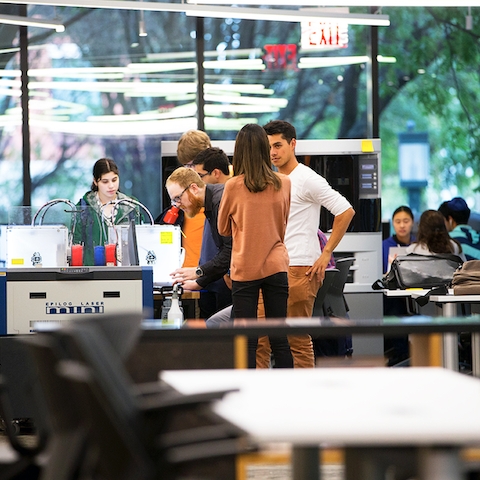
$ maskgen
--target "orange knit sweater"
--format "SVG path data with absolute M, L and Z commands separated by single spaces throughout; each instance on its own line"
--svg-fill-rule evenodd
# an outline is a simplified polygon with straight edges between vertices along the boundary
M 278 174 L 282 182 L 282 188 L 276 192 L 272 186 L 268 186 L 263 192 L 252 193 L 244 186 L 244 175 L 236 176 L 227 181 L 221 201 L 218 222 L 219 233 L 224 236 L 232 236 L 233 244 L 230 277 L 236 281 L 246 281 L 262 279 L 276 273 L 288 271 L 289 260 L 286 248 L 283 242 L 290 206 L 290 180 L 287 175 Z

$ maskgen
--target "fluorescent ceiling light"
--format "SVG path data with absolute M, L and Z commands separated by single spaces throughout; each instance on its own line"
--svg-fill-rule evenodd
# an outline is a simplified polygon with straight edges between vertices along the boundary
M 330 67 L 365 63 L 369 61 L 369 56 L 339 56 L 337 57 L 301 57 L 298 66 L 300 69 L 317 68 Z M 381 55 L 377 55 L 377 61 L 380 63 L 396 63 L 396 57 L 385 57 Z
M 145 37 L 148 35 L 145 26 L 145 22 L 144 20 L 140 20 L 139 23 L 139 36 L 141 37 Z
M 243 126 L 247 124 L 258 123 L 258 118 L 253 117 L 251 118 L 246 117 L 242 118 L 222 118 L 205 116 L 205 127 L 207 131 L 215 130 L 224 131 L 236 131 L 240 130 Z
M 323 21 L 327 20 L 333 23 L 346 23 L 352 25 L 390 26 L 389 18 L 387 15 L 371 14 L 347 14 L 318 11 L 287 10 L 273 9 L 245 8 L 191 5 L 190 8 L 185 10 L 186 16 L 222 18 L 234 18 L 248 20 L 281 21 L 286 22 L 293 22 L 310 21 L 314 20 Z
M 234 56 L 237 58 L 243 56 L 250 58 L 256 58 L 263 55 L 263 50 L 260 48 L 252 48 L 248 49 L 241 49 L 217 51 L 217 50 L 203 52 L 205 58 L 214 57 L 220 57 L 224 56 L 227 57 Z M 189 52 L 180 52 L 158 53 L 150 53 L 146 54 L 146 60 L 169 60 L 183 58 L 190 58 L 195 59 L 197 52 L 191 51 Z
M 207 61 L 203 62 L 204 69 L 222 69 L 245 70 L 265 70 L 265 65 L 262 59 L 241 59 L 237 60 L 221 60 Z
M 382 0 L 375 2 L 368 0 L 297 0 L 238 0 L 237 4 L 246 5 L 254 5 L 261 6 L 265 5 L 280 6 L 329 6 L 366 7 L 374 6 L 383 7 L 466 7 L 464 6 L 479 7 L 478 0 L 459 0 L 459 2 L 450 2 L 443 0 L 423 0 L 420 2 L 417 0 Z M 192 4 L 227 5 L 235 4 L 230 0 L 187 0 L 187 3 Z
M 172 71 L 187 70 L 196 68 L 197 65 L 196 62 L 170 62 L 166 63 L 132 63 L 127 66 L 128 71 L 124 73 L 137 74 L 144 74 L 165 72 Z
M 85 8 L 93 8 L 140 11 L 155 11 L 178 12 L 184 12 L 186 8 L 190 7 L 189 5 L 176 3 L 153 2 L 126 0 L 42 0 L 0 0 L 0 3 L 54 6 L 59 6 Z
M 288 10 L 272 9 L 246 8 L 205 6 L 180 3 L 181 4 L 158 2 L 123 0 L 0 0 L 0 3 L 15 3 L 39 5 L 79 7 L 88 8 L 115 9 L 146 11 L 184 12 L 187 16 L 221 18 L 234 18 L 250 20 L 278 21 L 291 22 L 309 21 L 313 19 L 321 19 L 339 23 L 346 23 L 354 25 L 390 26 L 388 15 L 368 14 L 349 14 L 305 12 L 298 10 Z
M 205 94 L 205 100 L 211 102 L 217 102 L 237 104 L 252 105 L 272 105 L 279 108 L 285 108 L 288 104 L 288 100 L 283 98 L 272 98 L 250 97 L 229 95 L 225 95 Z
M 228 105 L 210 105 L 208 103 L 205 107 L 205 114 L 209 116 L 223 117 L 225 113 L 234 114 L 249 114 L 270 113 L 274 113 L 279 112 L 280 108 L 270 105 L 238 105 L 234 104 Z
M 381 55 L 377 55 L 377 61 L 380 63 L 396 63 L 396 57 L 386 56 Z
M 0 14 L 0 24 L 4 24 L 20 26 L 35 27 L 53 29 L 60 33 L 65 31 L 65 27 L 61 22 L 55 21 L 45 20 L 37 18 L 10 15 L 6 15 Z
M 232 92 L 232 91 L 242 93 L 256 94 L 273 95 L 274 91 L 273 89 L 266 89 L 263 84 L 212 84 L 206 83 L 204 86 L 204 91 L 208 92 L 227 91 Z
M 299 61 L 298 67 L 301 69 L 309 68 L 328 67 L 347 65 L 358 64 L 367 62 L 369 58 L 368 56 L 339 56 L 335 57 L 301 57 Z

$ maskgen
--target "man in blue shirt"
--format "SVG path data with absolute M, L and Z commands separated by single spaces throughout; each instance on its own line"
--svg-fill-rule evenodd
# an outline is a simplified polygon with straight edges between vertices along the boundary
M 456 197 L 451 200 L 443 202 L 440 206 L 438 210 L 442 213 L 445 218 L 445 223 L 450 236 L 461 244 L 463 252 L 467 260 L 480 259 L 480 234 L 472 228 L 468 223 L 470 215 L 470 210 L 464 199 L 460 197 Z

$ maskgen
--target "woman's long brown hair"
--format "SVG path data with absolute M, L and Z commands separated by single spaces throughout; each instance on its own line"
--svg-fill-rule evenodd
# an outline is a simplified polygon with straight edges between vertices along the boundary
M 237 135 L 232 162 L 235 176 L 244 175 L 244 183 L 248 190 L 255 193 L 265 190 L 268 185 L 273 185 L 276 191 L 281 189 L 281 182 L 277 175 L 272 169 L 270 155 L 270 147 L 267 135 L 263 127 L 256 124 L 246 124 Z

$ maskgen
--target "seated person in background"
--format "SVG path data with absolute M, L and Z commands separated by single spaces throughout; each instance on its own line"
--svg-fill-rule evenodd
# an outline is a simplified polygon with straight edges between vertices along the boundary
M 395 233 L 391 236 L 382 241 L 383 267 L 383 273 L 387 272 L 392 259 L 389 260 L 389 255 L 390 247 L 408 247 L 415 239 L 412 233 L 414 222 L 414 216 L 412 211 L 409 206 L 401 205 L 393 212 L 392 221 L 392 225 Z
M 389 255 L 391 247 L 408 247 L 415 239 L 412 233 L 414 223 L 414 216 L 412 210 L 407 206 L 403 205 L 394 210 L 392 217 L 392 223 L 394 234 L 382 241 L 383 267 L 383 272 L 386 273 L 389 269 L 393 258 L 389 258 Z M 388 360 L 388 365 L 393 366 L 409 358 L 409 349 L 408 336 L 393 336 L 384 335 L 384 352 L 385 356 Z M 411 315 L 412 310 L 408 304 L 409 300 L 403 298 L 385 297 L 383 300 L 383 311 L 385 316 L 397 316 L 401 317 Z
M 443 215 L 445 219 L 445 224 L 450 236 L 461 244 L 466 260 L 480 259 L 480 234 L 467 224 L 470 217 L 470 210 L 464 199 L 460 197 L 456 197 L 451 200 L 443 202 L 438 209 Z
M 73 244 L 83 244 L 84 249 L 83 265 L 94 266 L 94 247 L 109 244 L 108 231 L 110 226 L 129 223 L 132 218 L 140 221 L 141 216 L 137 206 L 131 203 L 123 202 L 115 207 L 115 202 L 131 198 L 119 191 L 119 171 L 115 162 L 108 158 L 101 158 L 95 163 L 93 169 L 93 180 L 90 191 L 86 192 L 76 205 L 78 213 L 75 217 L 73 227 Z M 114 213 L 115 218 L 111 217 Z
M 438 210 L 427 210 L 422 213 L 420 218 L 416 242 L 407 247 L 407 253 L 414 253 L 422 255 L 430 255 L 450 253 L 458 256 L 465 261 L 465 256 L 462 251 L 462 246 L 455 240 L 450 237 L 446 228 L 443 215 Z

